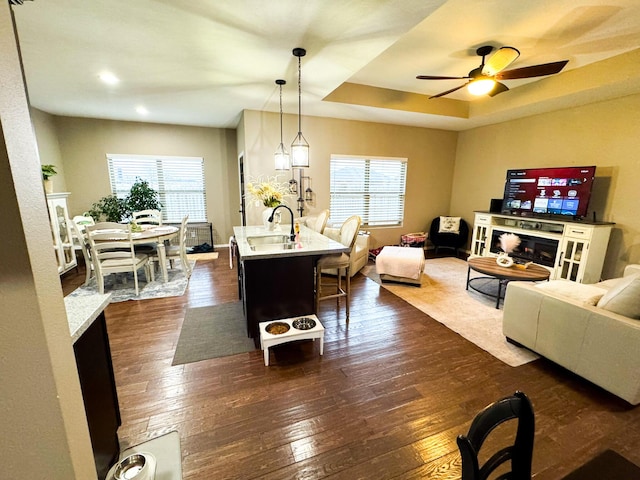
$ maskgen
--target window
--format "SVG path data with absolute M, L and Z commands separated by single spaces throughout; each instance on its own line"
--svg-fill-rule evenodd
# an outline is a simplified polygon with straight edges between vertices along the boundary
M 158 191 L 162 210 L 163 222 L 179 223 L 185 214 L 189 214 L 189 222 L 206 222 L 206 200 L 204 184 L 204 175 L 203 158 L 198 157 L 149 156 L 108 154 L 107 157 L 112 193 L 121 198 L 125 198 L 138 177 L 149 182 L 150 187 Z
M 356 214 L 362 217 L 362 226 L 400 226 L 403 221 L 407 159 L 393 158 L 365 158 L 361 157 L 332 155 L 330 163 L 330 209 L 332 222 L 341 223 L 350 216 Z

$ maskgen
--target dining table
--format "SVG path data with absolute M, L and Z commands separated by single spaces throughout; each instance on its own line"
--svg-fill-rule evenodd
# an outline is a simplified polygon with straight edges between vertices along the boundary
M 168 273 L 166 263 L 166 257 L 165 242 L 177 236 L 180 230 L 178 227 L 169 225 L 140 225 L 141 231 L 136 231 L 132 232 L 132 245 L 153 244 L 157 250 L 162 277 L 165 284 L 168 280 Z M 94 232 L 106 233 L 108 230 L 97 230 Z

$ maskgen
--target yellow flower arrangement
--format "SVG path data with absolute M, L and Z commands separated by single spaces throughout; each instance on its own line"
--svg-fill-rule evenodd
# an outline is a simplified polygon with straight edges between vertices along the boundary
M 270 177 L 263 181 L 259 180 L 255 182 L 248 183 L 247 188 L 249 194 L 253 197 L 256 202 L 260 202 L 266 207 L 274 207 L 282 203 L 284 195 L 288 193 L 288 185 L 277 182 L 277 177 Z

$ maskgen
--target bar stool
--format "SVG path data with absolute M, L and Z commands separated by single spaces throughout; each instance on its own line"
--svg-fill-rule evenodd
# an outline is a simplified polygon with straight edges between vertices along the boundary
M 332 298 L 336 298 L 338 309 L 341 296 L 346 298 L 346 322 L 349 323 L 350 281 L 350 255 L 356 241 L 361 222 L 361 218 L 357 214 L 346 219 L 339 231 L 339 237 L 338 241 L 349 248 L 348 252 L 339 254 L 327 255 L 322 256 L 318 261 L 316 267 L 316 313 L 318 310 L 320 301 Z M 322 270 L 337 269 L 337 278 L 335 283 L 322 283 Z M 331 287 L 335 287 L 335 293 L 322 296 L 323 287 L 327 288 Z M 342 273 L 344 269 L 346 280 L 346 284 L 344 290 L 342 287 Z

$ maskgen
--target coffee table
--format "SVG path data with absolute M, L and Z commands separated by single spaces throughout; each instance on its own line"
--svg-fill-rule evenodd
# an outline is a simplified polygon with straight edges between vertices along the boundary
M 468 269 L 466 285 L 466 289 L 471 289 L 488 296 L 496 298 L 496 309 L 498 309 L 503 294 L 509 281 L 544 281 L 549 279 L 550 275 L 550 271 L 545 268 L 531 263 L 527 268 L 523 266 L 516 264 L 509 267 L 502 267 L 497 264 L 495 257 L 475 257 L 468 259 Z M 498 291 L 496 295 L 482 291 L 472 285 L 472 280 L 477 280 L 483 278 L 494 278 L 498 280 Z M 485 275 L 485 277 L 480 277 L 470 278 L 470 274 L 471 270 L 478 272 Z

